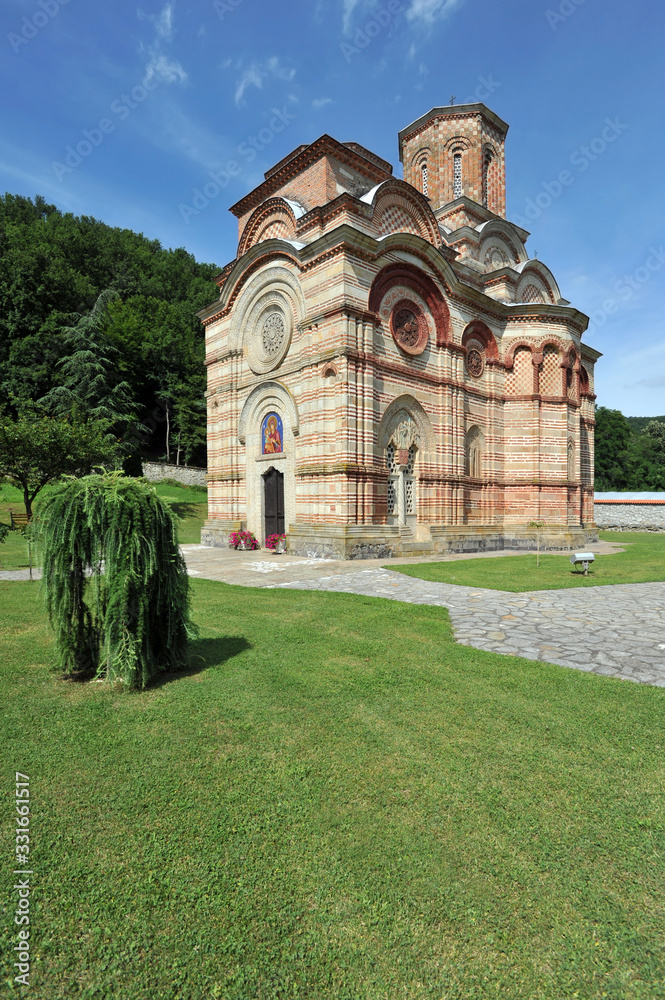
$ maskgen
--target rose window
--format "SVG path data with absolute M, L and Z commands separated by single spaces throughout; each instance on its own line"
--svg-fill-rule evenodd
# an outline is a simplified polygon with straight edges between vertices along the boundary
M 274 355 L 280 350 L 285 336 L 285 326 L 283 318 L 279 313 L 275 312 L 269 315 L 264 322 L 262 334 L 262 341 L 264 350 L 267 355 Z

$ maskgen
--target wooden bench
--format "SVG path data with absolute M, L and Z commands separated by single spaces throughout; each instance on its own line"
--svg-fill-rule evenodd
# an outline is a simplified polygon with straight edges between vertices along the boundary
M 570 561 L 575 567 L 581 565 L 585 576 L 588 575 L 589 564 L 595 560 L 595 557 L 593 553 L 585 552 L 571 554 Z
M 11 528 L 14 530 L 24 528 L 30 523 L 30 519 L 26 513 L 20 513 L 16 514 L 10 509 Z

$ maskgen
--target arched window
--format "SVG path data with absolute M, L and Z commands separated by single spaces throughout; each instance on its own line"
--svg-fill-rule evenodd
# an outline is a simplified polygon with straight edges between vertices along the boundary
M 482 472 L 484 443 L 484 437 L 482 432 L 478 426 L 474 426 L 467 431 L 466 440 L 466 474 L 473 479 L 481 479 L 483 474 Z
M 426 162 L 424 162 L 421 167 L 422 179 L 422 193 L 426 196 L 428 196 L 428 166 Z
M 453 155 L 453 199 L 456 199 L 462 196 L 462 156 L 461 151 L 456 150 Z
M 493 158 L 492 154 L 489 150 L 485 153 L 483 161 L 482 184 L 482 202 L 485 207 L 489 207 L 490 189 L 489 181 L 490 177 L 490 170 Z

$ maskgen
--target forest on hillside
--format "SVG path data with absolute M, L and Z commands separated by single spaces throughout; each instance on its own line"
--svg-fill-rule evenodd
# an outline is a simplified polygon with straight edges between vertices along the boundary
M 597 406 L 596 411 L 595 450 L 595 489 L 600 492 L 607 491 L 654 491 L 665 490 L 665 416 L 656 418 L 638 417 L 626 417 L 618 410 Z
M 195 314 L 219 295 L 213 280 L 220 270 L 216 265 L 199 263 L 183 249 L 165 250 L 159 242 L 125 229 L 113 228 L 96 219 L 64 213 L 40 197 L 33 199 L 7 194 L 0 198 L 0 412 L 14 419 L 21 413 L 101 421 L 120 444 L 126 467 L 140 454 L 205 465 L 205 403 L 204 330 Z

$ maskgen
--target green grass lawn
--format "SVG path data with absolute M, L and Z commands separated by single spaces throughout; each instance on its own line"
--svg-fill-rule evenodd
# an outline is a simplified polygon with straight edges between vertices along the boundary
M 615 532 L 600 532 L 601 539 L 625 545 L 627 551 L 611 555 L 598 555 L 586 578 L 570 564 L 570 555 L 540 555 L 540 567 L 536 566 L 536 554 L 462 560 L 451 562 L 399 565 L 387 564 L 386 568 L 420 579 L 517 593 L 528 591 L 558 589 L 573 587 L 660 581 L 665 580 L 665 533 Z
M 181 544 L 200 543 L 200 532 L 207 515 L 207 492 L 205 488 L 183 486 L 169 481 L 154 484 L 158 494 L 168 500 L 179 519 L 179 540 Z M 0 545 L 0 569 L 6 570 L 28 569 L 28 550 L 26 542 L 20 532 L 16 531 L 8 535 L 5 542 Z M 21 491 L 7 484 L 0 484 L 0 522 L 10 524 L 10 509 L 17 513 L 25 513 Z M 40 499 L 48 495 L 52 488 L 47 486 L 38 495 L 33 506 L 34 511 L 38 512 Z M 39 565 L 39 553 L 33 549 L 33 565 Z
M 11 889 L 14 770 L 30 775 L 33 967 L 29 995 L 36 1000 L 92 998 L 99 1000 L 469 1000 L 648 1000 L 665 997 L 665 765 L 665 691 L 455 645 L 445 610 L 344 594 L 246 589 L 200 580 L 193 582 L 195 618 L 202 627 L 189 674 L 166 678 L 145 693 L 126 694 L 99 684 L 66 682 L 52 672 L 53 649 L 35 583 L 0 583 L 0 747 L 4 779 L 1 819 L 5 869 L 0 980 L 9 997 L 16 900 Z

